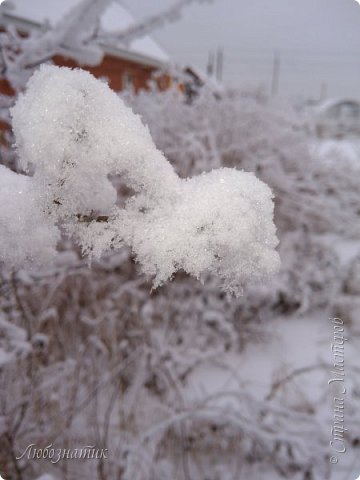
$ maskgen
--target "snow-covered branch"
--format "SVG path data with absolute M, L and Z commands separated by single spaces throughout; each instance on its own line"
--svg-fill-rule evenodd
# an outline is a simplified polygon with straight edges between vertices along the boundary
M 13 26 L 8 27 L 7 31 L 0 34 L 0 67 L 2 74 L 9 82 L 15 92 L 23 89 L 27 81 L 35 69 L 42 63 L 50 60 L 55 55 L 61 55 L 76 60 L 79 64 L 96 65 L 100 63 L 104 54 L 104 45 L 120 45 L 127 46 L 137 38 L 146 35 L 170 22 L 177 20 L 184 8 L 193 3 L 212 0 L 178 0 L 173 6 L 132 25 L 126 29 L 113 32 L 100 31 L 100 19 L 105 10 L 114 0 L 83 0 L 69 10 L 55 26 L 31 32 L 25 37 L 19 34 Z
M 100 62 L 103 55 L 103 50 L 96 41 L 96 33 L 100 16 L 113 0 L 83 0 L 73 8 L 52 28 L 46 30 L 30 31 L 26 37 L 21 36 L 11 25 L 6 32 L 1 34 L 0 39 L 2 75 L 7 78 L 14 90 L 21 90 L 32 73 L 40 64 L 51 59 L 56 54 L 67 56 L 80 62 L 92 65 Z
M 146 18 L 142 21 L 137 23 L 122 31 L 99 34 L 98 38 L 106 43 L 113 42 L 119 42 L 125 45 L 127 45 L 137 38 L 147 35 L 156 29 L 161 28 L 167 24 L 177 21 L 181 17 L 182 11 L 184 8 L 194 3 L 210 2 L 213 0 L 178 0 L 175 4 L 161 12 Z
M 208 271 L 221 277 L 225 290 L 239 292 L 243 284 L 253 279 L 264 279 L 276 272 L 279 265 L 279 258 L 275 248 L 278 242 L 275 233 L 272 196 L 270 189 L 252 174 L 225 167 L 187 179 L 180 179 L 162 153 L 155 146 L 148 130 L 139 119 L 109 87 L 84 71 L 43 65 L 32 77 L 26 93 L 20 96 L 12 111 L 13 125 L 20 162 L 23 169 L 36 169 L 33 177 L 24 177 L 3 170 L 1 179 L 9 187 L 3 191 L 5 206 L 7 195 L 11 197 L 11 209 L 5 208 L 0 212 L 2 227 L 1 258 L 15 268 L 27 262 L 47 262 L 55 253 L 61 226 L 81 247 L 84 253 L 97 258 L 107 251 L 127 245 L 131 247 L 144 273 L 153 277 L 155 286 L 164 282 L 180 269 L 198 278 Z M 117 204 L 117 192 L 110 179 L 119 175 L 134 193 L 121 209 Z M 10 247 L 16 240 L 16 248 Z

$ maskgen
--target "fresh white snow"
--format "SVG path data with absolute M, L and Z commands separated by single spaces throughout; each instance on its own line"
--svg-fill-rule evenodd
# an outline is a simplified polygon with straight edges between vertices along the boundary
M 25 232 L 37 214 L 37 229 L 41 229 L 41 240 L 36 244 L 46 256 L 53 251 L 57 236 L 57 224 L 62 223 L 69 234 L 73 235 L 85 253 L 98 258 L 106 251 L 126 245 L 131 246 L 144 273 L 153 277 L 155 286 L 160 285 L 181 268 L 198 279 L 205 271 L 218 275 L 227 291 L 239 293 L 243 285 L 252 280 L 263 280 L 277 272 L 280 263 L 278 254 L 275 249 L 278 243 L 273 218 L 273 203 L 271 189 L 253 174 L 230 168 L 222 168 L 187 179 L 180 179 L 161 151 L 156 148 L 148 129 L 141 121 L 108 86 L 85 71 L 43 65 L 30 79 L 26 93 L 20 96 L 12 111 L 13 125 L 20 162 L 23 168 L 36 168 L 31 179 L 21 178 L 28 186 L 18 201 L 19 189 L 11 189 L 13 209 L 21 208 L 22 202 L 28 202 L 19 215 L 19 228 Z M 116 206 L 117 194 L 109 176 L 120 175 L 135 193 L 126 203 L 125 208 Z M 17 249 L 24 249 L 20 260 L 39 256 L 29 252 L 33 242 L 24 236 L 17 235 Z M 18 253 L 6 255 L 13 237 L 9 233 L 3 259 L 15 264 Z M 5 231 L 13 228 L 12 219 L 5 210 L 3 216 Z M 15 181 L 17 175 L 9 174 Z

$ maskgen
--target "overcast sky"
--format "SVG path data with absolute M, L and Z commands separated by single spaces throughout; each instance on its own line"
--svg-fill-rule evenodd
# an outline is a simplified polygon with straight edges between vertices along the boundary
M 315 98 L 319 97 L 322 83 L 327 85 L 328 96 L 354 96 L 360 99 L 360 5 L 353 0 L 213 0 L 213 2 L 196 4 L 187 8 L 178 22 L 157 31 L 153 36 L 167 51 L 173 59 L 181 63 L 193 64 L 205 70 L 210 50 L 216 50 L 220 46 L 224 48 L 224 78 L 226 83 L 236 86 L 262 85 L 269 90 L 271 83 L 274 51 L 278 50 L 280 57 L 280 73 L 279 90 L 280 94 L 288 95 L 305 94 Z M 172 4 L 176 0 L 120 0 L 137 18 L 141 18 Z

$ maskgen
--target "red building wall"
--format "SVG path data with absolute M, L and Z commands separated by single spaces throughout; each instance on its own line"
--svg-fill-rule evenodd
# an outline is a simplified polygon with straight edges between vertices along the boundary
M 58 55 L 53 58 L 54 63 L 59 66 L 65 66 L 73 68 L 81 66 L 80 67 L 92 73 L 95 77 L 99 78 L 104 77 L 108 79 L 109 85 L 113 90 L 118 91 L 122 90 L 125 87 L 126 77 L 133 86 L 136 91 L 147 88 L 146 84 L 151 77 L 152 73 L 156 70 L 156 67 L 146 66 L 129 60 L 123 59 L 109 55 L 105 55 L 100 65 L 95 66 L 79 65 L 73 60 Z

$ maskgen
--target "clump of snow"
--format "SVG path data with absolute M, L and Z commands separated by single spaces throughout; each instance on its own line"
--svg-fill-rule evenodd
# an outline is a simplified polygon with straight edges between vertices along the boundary
M 59 238 L 59 233 L 57 228 L 49 222 L 49 220 L 38 207 L 37 202 L 39 193 L 33 189 L 32 178 L 17 174 L 0 164 L 0 229 L 1 233 L 0 252 L 0 260 L 12 267 L 18 268 L 29 262 L 44 263 L 49 262 L 56 252 L 56 245 Z
M 27 340 L 27 336 L 25 330 L 2 317 L 0 317 L 0 367 L 5 364 L 13 361 L 17 357 L 25 357 L 31 350 L 31 345 Z
M 243 284 L 252 279 L 264 279 L 276 272 L 279 266 L 279 257 L 275 249 L 278 243 L 274 226 L 272 194 L 270 188 L 251 174 L 231 168 L 223 168 L 188 179 L 180 179 L 171 165 L 153 143 L 149 130 L 110 88 L 85 71 L 43 65 L 30 79 L 26 93 L 20 96 L 12 111 L 13 125 L 19 157 L 23 167 L 36 170 L 31 178 L 20 179 L 28 188 L 19 199 L 11 188 L 12 208 L 25 217 L 16 227 L 22 236 L 9 234 L 7 247 L 3 249 L 3 258 L 15 264 L 15 256 L 10 244 L 16 238 L 18 250 L 28 243 L 35 244 L 37 238 L 25 238 L 26 230 L 35 220 L 42 233 L 41 245 L 51 250 L 56 242 L 58 225 L 63 225 L 66 231 L 75 238 L 85 253 L 98 257 L 108 250 L 130 245 L 145 274 L 154 276 L 154 286 L 159 285 L 181 269 L 198 278 L 207 271 L 220 276 L 227 291 L 238 292 Z M 120 175 L 134 194 L 121 209 L 117 204 L 117 192 L 109 178 Z M 3 221 L 11 230 L 11 215 Z M 36 251 L 31 257 L 37 260 Z
M 36 479 L 38 480 L 56 480 L 56 478 L 52 475 L 48 474 L 45 474 L 41 475 L 41 476 Z
M 124 225 L 126 243 L 131 244 L 146 273 L 155 276 L 155 284 L 160 284 L 180 268 L 198 278 L 205 270 L 217 274 L 222 278 L 227 290 L 237 291 L 241 285 L 253 278 L 263 278 L 274 273 L 278 265 L 278 254 L 274 249 L 277 244 L 274 225 L 272 221 L 273 209 L 270 189 L 252 174 L 226 168 L 222 168 L 185 180 L 178 180 L 179 185 L 176 196 L 172 196 L 161 202 L 150 202 L 142 195 L 135 197 L 128 202 L 127 207 L 119 216 L 119 226 Z

